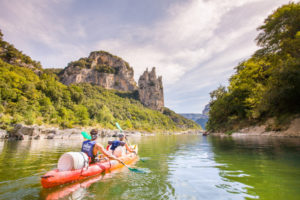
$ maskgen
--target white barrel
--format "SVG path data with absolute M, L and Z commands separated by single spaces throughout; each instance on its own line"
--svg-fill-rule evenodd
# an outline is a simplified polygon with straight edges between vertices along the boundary
M 87 155 L 85 153 L 81 152 L 69 152 L 64 154 L 59 158 L 57 167 L 59 171 L 67 171 L 75 169 L 81 169 L 85 167 L 88 167 L 89 160 Z

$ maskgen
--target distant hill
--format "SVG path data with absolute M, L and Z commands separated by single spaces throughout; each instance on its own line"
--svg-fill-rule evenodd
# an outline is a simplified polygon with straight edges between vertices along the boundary
M 206 122 L 208 121 L 208 116 L 198 113 L 200 114 L 198 114 L 192 113 L 194 114 L 188 113 L 181 113 L 179 114 L 186 118 L 194 121 L 198 124 L 201 125 L 202 128 L 205 129 Z
M 114 128 L 115 121 L 119 123 L 123 129 L 154 131 L 166 131 L 192 129 L 201 129 L 198 124 L 179 115 L 167 108 L 162 108 L 162 110 L 154 110 L 147 107 L 140 101 L 138 90 L 115 90 L 121 85 L 110 89 L 104 88 L 101 84 L 97 85 L 87 81 L 70 83 L 66 85 L 60 82 L 59 75 L 64 74 L 64 78 L 68 78 L 68 73 L 73 74 L 78 71 L 71 71 L 72 66 L 80 72 L 73 80 L 78 80 L 83 77 L 83 73 L 86 68 L 77 63 L 70 64 L 67 69 L 43 69 L 39 62 L 33 61 L 29 56 L 25 55 L 3 39 L 0 30 L 0 128 L 9 130 L 14 124 L 18 123 L 59 126 L 65 128 L 80 126 L 94 126 L 106 128 Z M 99 65 L 95 65 L 100 72 L 108 74 L 106 70 L 113 70 L 108 62 L 107 66 Z M 152 80 L 145 80 L 145 89 L 159 86 Z M 133 70 L 125 63 L 122 67 L 116 68 L 114 70 Z M 121 84 L 125 87 L 127 83 L 125 79 L 119 79 Z M 128 84 L 130 87 L 135 88 L 134 84 L 132 85 Z M 96 79 L 101 79 L 97 75 Z M 157 98 L 153 99 L 156 103 Z
M 183 113 L 179 114 L 186 118 L 194 121 L 200 125 L 201 125 L 202 128 L 205 129 L 206 124 L 209 118 L 208 115 L 209 109 L 209 105 L 210 104 L 206 105 L 202 112 L 202 114 L 198 113 Z
M 201 126 L 205 131 L 206 129 L 206 124 L 208 120 L 208 118 L 206 115 L 205 118 L 200 118 L 195 121 L 197 124 L 201 125 Z
M 11 64 L 16 66 L 25 67 L 32 70 L 36 73 L 38 74 L 41 73 L 42 69 L 41 63 L 33 60 L 28 56 L 22 53 L 23 52 L 19 50 L 14 47 L 15 46 L 3 40 L 3 35 L 0 29 L 0 59 L 7 63 Z

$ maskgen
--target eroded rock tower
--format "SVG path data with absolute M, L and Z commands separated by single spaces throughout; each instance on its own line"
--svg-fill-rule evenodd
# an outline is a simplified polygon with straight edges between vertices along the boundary
M 164 105 L 164 96 L 163 91 L 162 78 L 161 76 L 157 77 L 156 74 L 155 67 L 153 67 L 151 71 L 152 72 L 148 72 L 148 68 L 140 77 L 138 83 L 138 88 L 140 101 L 146 106 L 152 109 L 163 111 Z

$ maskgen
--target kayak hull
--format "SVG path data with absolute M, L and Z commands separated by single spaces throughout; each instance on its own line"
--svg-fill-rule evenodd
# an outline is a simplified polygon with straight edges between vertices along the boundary
M 57 169 L 51 170 L 41 177 L 41 184 L 43 188 L 50 188 L 80 180 L 93 176 L 94 176 L 101 173 L 108 172 L 124 167 L 125 166 L 115 160 L 108 160 L 110 161 L 106 161 L 93 164 L 86 168 L 74 170 L 66 171 L 60 171 Z M 133 153 L 131 153 L 119 159 L 121 159 L 125 164 L 129 165 L 137 161 L 138 157 Z

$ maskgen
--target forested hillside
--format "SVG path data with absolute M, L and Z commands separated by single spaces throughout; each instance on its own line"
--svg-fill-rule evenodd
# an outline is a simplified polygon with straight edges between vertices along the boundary
M 45 124 L 59 126 L 64 128 L 78 126 L 100 126 L 106 128 L 114 128 L 115 122 L 119 122 L 124 129 L 133 129 L 150 131 L 159 130 L 178 130 L 191 128 L 196 129 L 200 128 L 197 124 L 192 121 L 188 120 L 166 108 L 164 113 L 147 108 L 140 103 L 137 92 L 122 92 L 114 90 L 109 90 L 86 83 L 74 84 L 67 86 L 59 82 L 57 76 L 58 70 L 43 70 L 40 64 L 13 47 L 13 45 L 3 41 L 1 33 L 0 41 L 0 128 L 9 129 L 12 125 L 17 123 L 34 124 L 40 125 Z
M 293 118 L 300 114 L 300 3 L 290 3 L 279 8 L 272 14 L 265 19 L 264 24 L 258 28 L 259 33 L 256 39 L 257 43 L 260 48 L 249 59 L 242 62 L 235 68 L 236 72 L 230 79 L 230 83 L 228 88 L 221 86 L 211 93 L 210 112 L 210 117 L 206 127 L 211 131 L 222 131 L 235 130 L 253 124 L 261 123 L 268 119 L 275 118 L 275 126 L 270 129 L 280 129 L 280 124 L 288 123 Z

